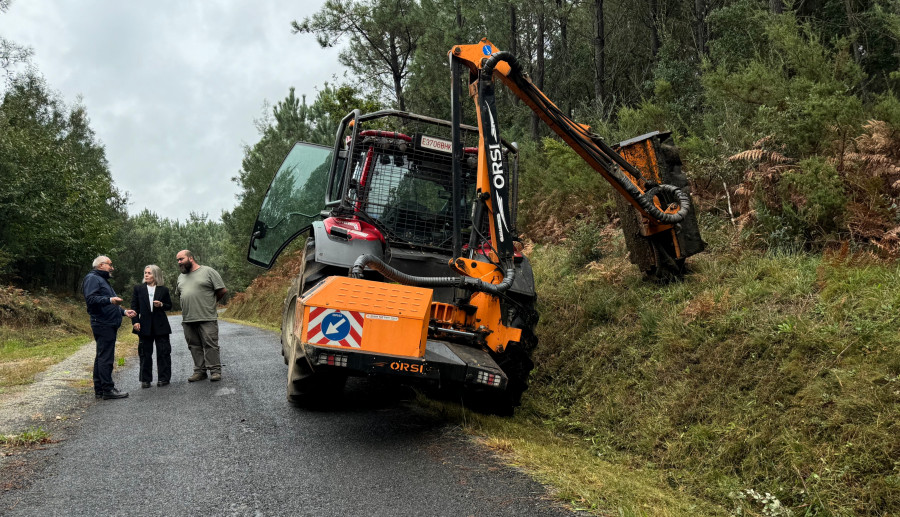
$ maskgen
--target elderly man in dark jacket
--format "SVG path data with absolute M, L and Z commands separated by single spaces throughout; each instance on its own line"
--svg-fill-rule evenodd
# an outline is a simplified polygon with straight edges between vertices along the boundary
M 128 393 L 118 391 L 113 384 L 112 375 L 116 338 L 123 316 L 135 317 L 135 311 L 121 308 L 122 298 L 118 297 L 108 281 L 114 268 L 109 257 L 100 255 L 93 262 L 93 270 L 87 274 L 83 281 L 82 289 L 85 300 L 96 345 L 96 353 L 93 371 L 93 379 L 96 398 L 107 399 L 116 399 L 128 397 Z

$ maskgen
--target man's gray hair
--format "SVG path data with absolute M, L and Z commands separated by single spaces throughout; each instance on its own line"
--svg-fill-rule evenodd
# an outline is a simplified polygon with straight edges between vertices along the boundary
M 96 269 L 103 263 L 110 260 L 108 256 L 102 255 L 101 255 L 97 257 L 93 260 L 92 266 L 95 270 Z
M 144 270 L 150 269 L 152 275 L 153 275 L 157 285 L 164 285 L 164 278 L 163 273 L 160 267 L 156 265 L 152 264 L 145 266 Z

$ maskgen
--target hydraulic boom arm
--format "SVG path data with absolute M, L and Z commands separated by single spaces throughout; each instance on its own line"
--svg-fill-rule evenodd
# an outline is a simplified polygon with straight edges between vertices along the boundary
M 482 139 L 479 155 L 479 190 L 491 194 L 486 202 L 491 213 L 491 236 L 501 260 L 508 258 L 512 248 L 503 241 L 507 238 L 504 225 L 508 208 L 503 179 L 499 175 L 503 173 L 498 143 L 500 138 L 494 101 L 494 76 L 499 77 L 509 90 L 524 102 L 595 170 L 605 178 L 640 215 L 641 226 L 640 233 L 646 238 L 665 232 L 670 233 L 675 244 L 670 247 L 674 259 L 682 259 L 687 255 L 701 250 L 703 246 L 695 246 L 693 250 L 682 250 L 675 235 L 675 226 L 685 220 L 691 210 L 691 197 L 680 188 L 648 177 L 595 134 L 591 133 L 588 126 L 575 122 L 568 117 L 535 86 L 523 71 L 514 55 L 497 49 L 485 38 L 479 44 L 454 46 L 450 52 L 451 67 L 455 69 L 460 63 L 470 70 L 470 93 L 476 101 L 478 124 Z M 651 167 L 656 167 L 655 158 L 646 163 Z

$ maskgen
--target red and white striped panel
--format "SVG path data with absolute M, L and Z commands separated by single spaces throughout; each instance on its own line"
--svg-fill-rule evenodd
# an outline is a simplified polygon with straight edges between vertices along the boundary
M 355 348 L 361 348 L 365 314 L 354 311 L 345 311 L 311 306 L 307 333 L 307 342 L 314 344 Z M 327 335 L 339 336 L 339 339 L 333 339 Z M 342 327 L 349 324 L 348 328 Z

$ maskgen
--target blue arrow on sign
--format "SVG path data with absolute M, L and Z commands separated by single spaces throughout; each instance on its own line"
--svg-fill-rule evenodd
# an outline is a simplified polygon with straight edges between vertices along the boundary
M 346 338 L 350 331 L 351 326 L 347 317 L 340 312 L 333 312 L 325 317 L 322 322 L 321 327 L 323 329 L 323 333 L 330 341 L 340 341 Z

